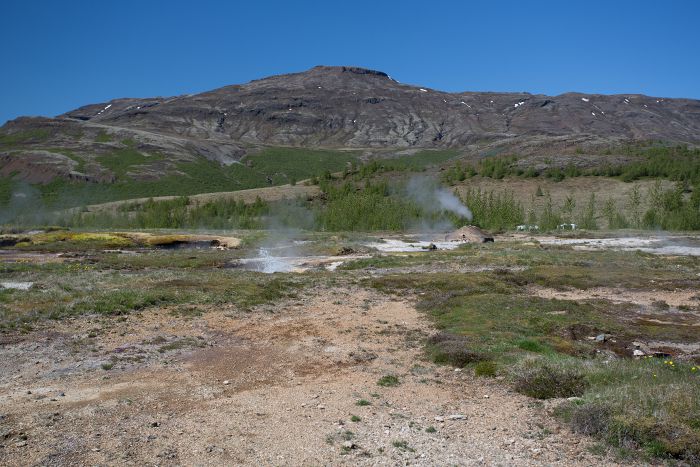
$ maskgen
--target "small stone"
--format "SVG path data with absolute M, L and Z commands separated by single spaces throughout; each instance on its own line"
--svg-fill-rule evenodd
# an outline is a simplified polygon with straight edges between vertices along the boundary
M 636 348 L 633 352 L 633 356 L 639 357 L 644 356 L 646 355 L 644 351 L 637 349 Z
M 342 447 L 346 449 L 353 449 L 357 446 L 351 441 L 345 441 L 344 443 L 343 441 Z
M 467 416 L 462 414 L 453 414 L 448 417 L 449 420 L 463 420 L 467 419 Z
M 160 426 L 160 422 L 155 421 L 150 424 L 151 427 L 158 427 Z
M 94 452 L 100 452 L 100 448 L 92 448 L 91 451 Z
M 483 398 L 487 399 L 491 396 L 488 395 L 484 395 Z
M 320 403 L 317 407 L 318 409 L 323 410 L 325 409 L 325 406 L 321 404 Z
M 433 420 L 440 422 L 444 422 L 444 417 L 438 416 L 437 416 L 433 418 L 435 419 Z
M 26 441 L 22 441 L 17 443 L 14 445 L 17 447 L 23 447 L 27 446 L 27 442 Z
M 607 338 L 608 337 L 604 334 L 600 334 L 596 336 L 595 339 L 598 342 L 605 342 Z
M 225 380 L 223 383 L 223 385 L 229 385 L 230 383 L 230 381 L 229 380 Z
M 61 397 L 65 397 L 65 393 L 63 392 L 59 392 L 58 396 Z

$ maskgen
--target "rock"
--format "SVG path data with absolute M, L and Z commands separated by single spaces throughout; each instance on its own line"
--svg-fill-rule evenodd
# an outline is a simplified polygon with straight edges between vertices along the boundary
M 633 356 L 638 357 L 644 356 L 647 354 L 643 351 L 638 349 L 635 349 L 633 352 Z
M 346 449 L 353 449 L 357 446 L 351 441 L 345 441 L 344 443 L 343 441 L 342 447 Z
M 345 246 L 338 250 L 338 251 L 336 255 L 338 256 L 342 256 L 355 254 L 355 250 L 354 249 L 350 247 Z
M 607 338 L 606 334 L 600 334 L 595 337 L 595 341 L 600 342 L 604 342 L 608 339 Z
M 444 422 L 444 417 L 438 416 L 437 416 L 433 418 L 435 419 L 433 420 L 440 422 Z
M 229 385 L 230 383 L 230 381 L 229 380 L 225 380 L 223 383 L 223 385 Z
M 150 424 L 151 427 L 159 427 L 161 425 L 160 422 L 155 421 Z
M 467 419 L 467 416 L 462 414 L 453 414 L 448 417 L 449 420 L 463 420 Z

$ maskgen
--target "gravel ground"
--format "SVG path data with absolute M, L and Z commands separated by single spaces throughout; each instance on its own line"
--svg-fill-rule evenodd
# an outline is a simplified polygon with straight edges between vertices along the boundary
M 135 313 L 122 319 L 81 318 L 63 321 L 31 333 L 0 336 L 0 465 L 344 465 L 613 465 L 615 460 L 591 453 L 592 442 L 572 434 L 549 416 L 549 407 L 511 391 L 501 381 L 473 377 L 472 373 L 434 365 L 422 359 L 420 341 L 432 328 L 410 303 L 359 289 L 317 289 L 302 298 L 244 314 L 228 308 L 209 309 L 201 316 L 188 319 L 173 316 L 166 309 Z M 376 383 L 387 374 L 399 378 L 396 386 L 381 386 Z

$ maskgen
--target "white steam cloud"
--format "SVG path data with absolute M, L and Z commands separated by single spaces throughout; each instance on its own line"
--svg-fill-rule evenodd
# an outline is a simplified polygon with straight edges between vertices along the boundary
M 452 212 L 471 221 L 473 217 L 471 210 L 466 206 L 451 192 L 444 188 L 436 189 L 435 197 L 441 208 L 444 210 Z
M 446 188 L 440 186 L 436 179 L 424 176 L 418 176 L 410 179 L 406 187 L 407 193 L 410 197 L 420 204 L 426 212 L 433 212 L 448 211 L 471 221 L 473 217 L 471 210 L 461 202 L 457 196 Z

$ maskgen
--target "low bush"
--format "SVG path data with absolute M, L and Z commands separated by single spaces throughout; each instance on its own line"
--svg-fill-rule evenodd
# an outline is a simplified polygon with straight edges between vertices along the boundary
M 497 365 L 495 362 L 486 360 L 488 361 L 481 361 L 477 363 L 474 368 L 474 372 L 475 376 L 484 377 L 494 377 L 497 373 Z
M 542 360 L 533 360 L 527 359 L 512 369 L 512 375 L 516 391 L 534 398 L 541 399 L 581 396 L 588 386 L 583 373 L 574 367 L 566 365 L 559 365 L 554 362 Z
M 432 336 L 428 341 L 428 352 L 430 357 L 433 362 L 441 364 L 448 364 L 455 367 L 462 368 L 471 363 L 478 362 L 484 360 L 484 355 L 471 349 L 469 345 L 469 339 L 463 336 L 443 332 Z

